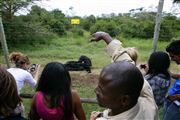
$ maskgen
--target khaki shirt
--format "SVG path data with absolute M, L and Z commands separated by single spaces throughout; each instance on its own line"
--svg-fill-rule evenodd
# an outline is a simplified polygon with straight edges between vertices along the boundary
M 132 108 L 124 112 L 114 116 L 108 116 L 108 114 L 110 110 L 108 109 L 103 112 L 103 117 L 101 117 L 95 120 L 159 120 L 158 109 L 154 99 L 153 93 L 151 88 L 147 80 L 144 80 L 144 84 L 142 89 L 141 92 L 140 96 L 136 105 Z M 125 48 L 122 47 L 122 43 L 121 42 L 117 40 L 114 40 L 110 42 L 107 47 L 107 53 L 112 57 L 112 61 L 128 61 L 132 63 L 132 64 L 136 64 L 135 63 L 130 57 L 127 53 Z
M 112 62 L 119 61 L 127 61 L 132 63 L 135 64 L 135 63 L 128 54 L 127 51 L 127 49 L 122 47 L 122 43 L 118 40 L 115 40 L 111 41 L 108 45 L 106 49 L 108 54 L 112 59 Z

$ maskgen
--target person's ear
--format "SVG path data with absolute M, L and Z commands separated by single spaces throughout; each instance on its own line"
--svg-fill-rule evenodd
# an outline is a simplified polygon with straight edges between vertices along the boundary
M 128 106 L 131 104 L 131 99 L 129 95 L 124 95 L 122 96 L 121 96 L 119 100 L 121 101 L 119 101 L 123 107 Z

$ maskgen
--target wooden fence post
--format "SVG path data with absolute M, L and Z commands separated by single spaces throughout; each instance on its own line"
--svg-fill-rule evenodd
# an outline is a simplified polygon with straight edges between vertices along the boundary
M 164 2 L 164 0 L 159 0 L 158 10 L 156 16 L 156 22 L 154 30 L 153 44 L 153 48 L 152 52 L 155 52 L 157 48 L 157 43 L 159 36 L 160 27 L 161 21 L 162 13 Z
M 6 63 L 8 68 L 10 67 L 10 66 L 8 58 L 9 52 L 8 54 L 8 49 L 5 36 L 4 32 L 4 28 L 3 27 L 1 15 L 0 16 L 0 39 L 3 52 L 5 60 Z

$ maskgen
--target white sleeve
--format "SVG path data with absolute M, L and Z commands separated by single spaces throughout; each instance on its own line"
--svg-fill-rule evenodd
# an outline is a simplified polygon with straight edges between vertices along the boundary
M 25 82 L 27 82 L 31 87 L 35 87 L 37 82 L 36 81 L 28 71 L 26 77 Z

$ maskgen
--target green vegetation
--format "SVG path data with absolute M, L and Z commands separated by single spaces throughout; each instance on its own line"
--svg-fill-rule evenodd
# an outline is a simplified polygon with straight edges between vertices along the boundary
M 109 33 L 112 37 L 122 36 L 127 38 L 131 38 L 150 39 L 153 37 L 155 23 L 155 19 L 156 13 L 154 12 L 143 10 L 139 12 L 126 13 L 117 15 L 113 14 L 108 15 L 104 14 L 100 17 L 96 17 L 92 15 L 84 17 L 75 16 L 71 17 L 66 15 L 59 9 L 55 9 L 51 11 L 47 11 L 46 9 L 40 7 L 35 4 L 32 5 L 31 9 L 27 15 L 22 15 L 16 16 L 15 13 L 20 9 L 25 8 L 30 4 L 35 1 L 41 1 L 39 0 L 30 0 L 26 1 L 22 0 L 8 2 L 5 0 L 0 1 L 2 8 L 2 18 L 5 32 L 6 36 L 7 42 L 10 46 L 29 45 L 44 44 L 49 44 L 51 43 L 50 39 L 54 38 L 61 37 L 68 34 L 68 32 L 72 32 L 76 35 L 83 36 L 85 31 L 92 33 L 99 31 L 104 31 Z M 159 37 L 159 40 L 164 41 L 169 41 L 173 39 L 179 39 L 180 19 L 174 15 L 169 13 L 163 13 L 163 17 L 161 23 L 161 29 Z M 72 25 L 70 22 L 72 18 L 76 18 L 80 19 L 80 25 Z
M 81 55 L 85 55 L 92 59 L 93 68 L 100 68 L 105 65 L 109 63 L 110 63 L 110 59 L 108 55 L 107 55 L 105 51 L 106 44 L 102 41 L 94 43 L 95 42 L 90 43 L 89 40 L 90 35 L 89 33 L 85 33 L 84 37 L 78 36 L 73 35 L 72 33 L 68 33 L 68 34 L 62 37 L 55 39 L 51 39 L 51 43 L 49 44 L 43 44 L 45 45 L 38 44 L 31 46 L 22 45 L 19 47 L 9 47 L 9 52 L 18 51 L 22 52 L 28 55 L 33 63 L 38 63 L 42 64 L 42 66 L 49 62 L 50 61 L 56 61 L 63 62 L 63 63 L 69 60 L 77 60 L 80 56 Z M 117 38 L 120 39 L 123 43 L 124 47 L 136 47 L 139 53 L 139 61 L 144 63 L 147 59 L 152 50 L 152 48 L 153 44 L 152 39 L 144 40 L 146 39 L 139 39 L 120 38 L 121 37 Z M 158 50 L 164 50 L 164 49 L 168 43 L 169 42 L 158 42 Z M 3 57 L 0 62 L 3 63 Z M 1 54 L 2 56 L 2 51 Z
M 106 54 L 105 50 L 106 44 L 102 41 L 95 43 L 89 43 L 90 34 L 91 34 L 97 31 L 104 31 L 109 33 L 113 37 L 118 39 L 122 42 L 124 47 L 136 47 L 139 53 L 138 63 L 146 63 L 149 55 L 151 54 L 153 44 L 152 39 L 154 31 L 154 24 L 156 13 L 152 12 L 143 11 L 143 10 L 137 13 L 130 13 L 120 14 L 116 16 L 115 14 L 105 15 L 100 16 L 102 17 L 96 17 L 92 15 L 84 17 L 80 17 L 76 16 L 73 17 L 67 16 L 60 10 L 56 9 L 51 11 L 48 11 L 40 7 L 35 5 L 31 8 L 30 12 L 26 15 L 15 16 L 15 14 L 19 9 L 26 8 L 30 4 L 35 1 L 41 1 L 39 0 L 28 0 L 28 2 L 21 0 L 13 1 L 9 2 L 6 0 L 1 0 L 0 2 L 2 7 L 1 12 L 2 14 L 3 24 L 7 41 L 7 44 L 10 52 L 16 51 L 24 53 L 28 55 L 30 59 L 31 63 L 36 63 L 41 64 L 42 69 L 46 63 L 53 61 L 58 61 L 64 63 L 70 60 L 77 60 L 81 55 L 85 55 L 89 57 L 92 61 L 92 70 L 100 69 L 107 64 L 112 63 L 110 57 Z M 180 19 L 173 15 L 168 13 L 163 13 L 160 35 L 158 43 L 158 50 L 164 51 L 166 46 L 170 41 L 175 39 L 179 39 L 180 29 Z M 94 89 L 97 84 L 98 75 L 96 74 L 99 72 L 95 72 L 95 76 L 89 78 L 83 77 L 78 74 L 75 80 L 74 74 L 71 74 L 72 80 L 72 85 L 74 89 L 76 89 L 80 97 L 95 97 Z M 102 111 L 104 109 L 99 107 L 95 104 L 83 104 L 84 109 L 89 120 L 90 112 L 94 110 L 98 111 L 98 110 Z M 23 103 L 25 107 L 27 115 L 31 103 L 31 99 L 23 99 Z M 69 21 L 73 18 L 80 18 L 80 25 L 71 25 Z M 24 93 L 35 93 L 34 89 L 27 86 L 21 91 Z M 0 48 L 0 63 L 4 65 L 5 64 L 2 51 Z M 172 72 L 180 71 L 180 69 L 176 67 L 172 63 L 171 68 Z M 88 76 L 92 74 L 86 74 L 83 76 Z M 77 78 L 83 81 L 76 81 Z M 174 2 L 178 2 L 180 0 L 174 0 Z M 160 115 L 162 114 L 162 110 L 160 110 Z M 94 82 L 90 80 L 95 79 Z

